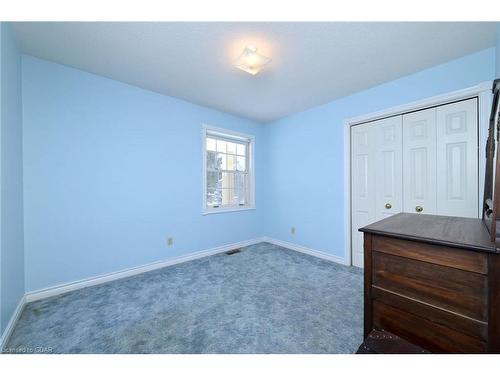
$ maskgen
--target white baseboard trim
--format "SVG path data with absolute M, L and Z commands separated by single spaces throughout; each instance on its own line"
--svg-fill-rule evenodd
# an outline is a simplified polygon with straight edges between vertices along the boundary
M 0 338 L 0 353 L 3 353 L 4 348 L 8 341 L 19 319 L 26 304 L 26 295 L 23 295 L 19 302 L 6 327 L 3 333 Z
M 193 260 L 251 245 L 258 243 L 263 242 L 263 238 L 258 238 L 221 246 L 201 251 L 196 252 L 186 255 L 160 261 L 98 276 L 58 285 L 26 293 L 25 296 L 26 303 L 35 301 L 58 295 L 83 288 L 100 284 L 132 276 L 150 271 Z
M 351 265 L 342 257 L 336 256 L 322 251 L 316 250 L 300 245 L 268 237 L 264 237 L 263 241 L 292 250 L 296 251 L 316 257 L 344 265 Z

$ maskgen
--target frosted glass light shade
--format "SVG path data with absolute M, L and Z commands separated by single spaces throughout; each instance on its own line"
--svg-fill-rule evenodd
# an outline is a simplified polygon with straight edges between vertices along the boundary
M 271 59 L 257 52 L 257 48 L 252 46 L 247 46 L 243 52 L 240 56 L 233 64 L 233 66 L 244 71 L 253 75 L 257 74 L 263 67 L 271 61 Z

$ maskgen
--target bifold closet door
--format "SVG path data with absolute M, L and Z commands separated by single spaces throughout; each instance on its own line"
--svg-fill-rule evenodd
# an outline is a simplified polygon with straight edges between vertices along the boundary
M 375 174 L 375 158 L 376 132 L 371 122 L 365 124 L 357 125 L 351 128 L 351 233 L 352 265 L 359 267 L 363 267 L 363 262 L 364 255 L 363 246 L 363 234 L 358 229 L 375 221 Z
M 437 210 L 439 215 L 470 217 L 478 217 L 479 192 L 478 177 L 478 125 L 477 98 L 471 99 L 436 107 L 437 133 Z
M 401 116 L 392 117 L 352 127 L 351 156 L 352 154 L 351 166 L 352 210 L 351 214 L 352 260 L 353 265 L 363 268 L 363 235 L 358 229 L 371 223 L 402 211 L 402 124 Z
M 357 229 L 400 212 L 469 217 L 478 217 L 479 192 L 478 187 L 478 107 L 477 98 L 465 100 L 354 126 L 351 129 L 351 227 L 352 264 L 359 267 L 363 267 L 363 236 Z
M 403 208 L 405 212 L 467 217 L 478 217 L 478 125 L 477 98 L 461 101 L 403 115 L 403 193 L 404 201 Z
M 402 212 L 402 120 L 402 116 L 395 116 L 390 118 L 379 120 L 373 123 L 376 134 L 375 159 L 375 186 L 376 192 L 375 196 L 376 212 L 376 220 L 378 221 L 397 213 Z
M 403 115 L 403 211 L 412 213 L 437 214 L 436 173 L 436 108 L 432 108 Z

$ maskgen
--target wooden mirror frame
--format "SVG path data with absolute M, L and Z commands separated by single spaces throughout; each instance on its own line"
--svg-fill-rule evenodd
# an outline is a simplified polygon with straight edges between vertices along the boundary
M 494 243 L 496 248 L 500 248 L 500 223 L 497 222 L 500 220 L 500 183 L 496 180 L 496 176 L 500 177 L 500 161 L 497 156 L 498 150 L 497 144 L 499 139 L 500 131 L 500 79 L 493 81 L 493 101 L 489 124 L 488 137 L 486 147 L 486 159 L 485 178 L 483 204 L 483 213 L 482 218 L 490 234 L 491 241 Z

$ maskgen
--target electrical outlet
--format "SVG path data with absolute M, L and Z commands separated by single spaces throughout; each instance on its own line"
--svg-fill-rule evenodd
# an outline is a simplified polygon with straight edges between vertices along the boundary
M 294 235 L 295 235 L 295 227 L 291 227 L 291 234 Z
M 168 237 L 167 240 L 167 244 L 168 246 L 172 246 L 173 244 L 173 239 L 172 237 Z

